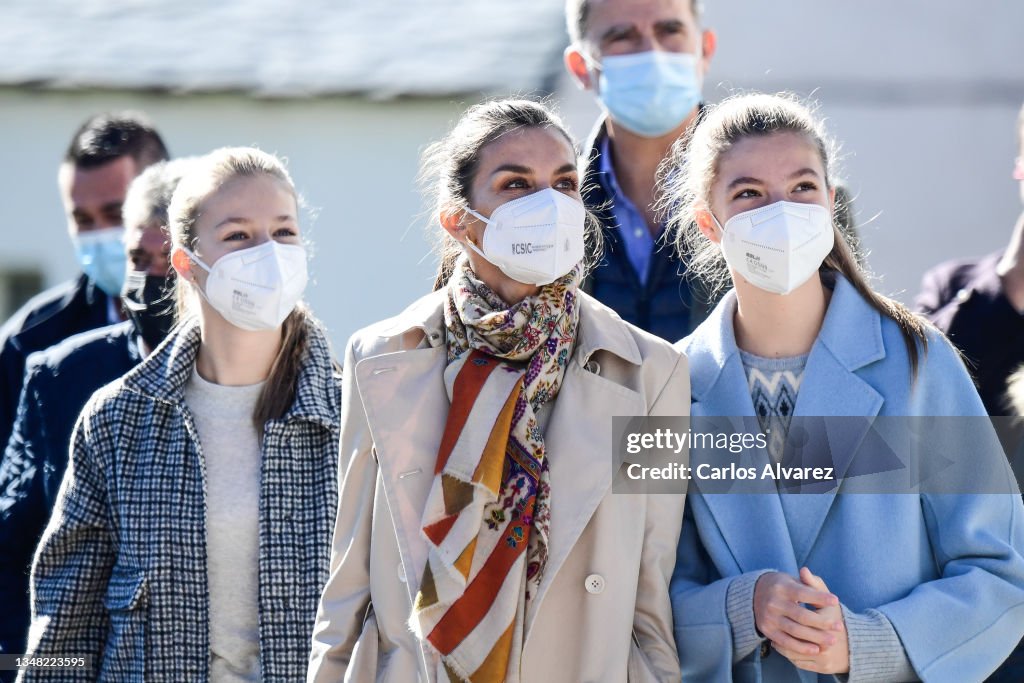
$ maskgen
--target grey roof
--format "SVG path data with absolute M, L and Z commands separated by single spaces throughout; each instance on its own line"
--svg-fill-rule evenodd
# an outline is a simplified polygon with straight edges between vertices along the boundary
M 0 85 L 38 85 L 61 88 L 153 89 L 191 92 L 240 90 L 266 96 L 293 97 L 330 94 L 362 94 L 375 98 L 446 95 L 478 92 L 527 93 L 550 90 L 560 66 L 560 53 L 566 42 L 562 0 L 522 0 L 513 3 L 488 0 L 222 0 L 0 0 Z

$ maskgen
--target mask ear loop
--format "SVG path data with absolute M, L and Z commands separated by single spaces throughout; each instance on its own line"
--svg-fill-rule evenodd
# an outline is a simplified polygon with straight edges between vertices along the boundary
M 212 274 L 212 270 L 189 249 L 183 246 L 179 248 L 196 264 L 206 271 L 208 274 Z M 199 286 L 197 282 L 192 282 L 195 288 L 203 299 L 212 307 L 216 310 L 216 308 L 208 297 L 205 291 L 205 287 Z
M 185 253 L 191 260 L 205 270 L 208 274 L 212 273 L 212 270 L 190 250 L 183 246 L 179 248 Z
M 708 212 L 714 222 L 715 226 L 719 229 L 721 236 L 724 237 L 725 229 L 715 216 L 709 209 Z
M 467 235 L 464 244 L 468 246 L 474 252 L 489 263 L 491 262 L 484 253 Z M 472 209 L 468 207 L 464 210 L 478 219 L 487 225 L 491 225 L 491 220 L 485 217 Z

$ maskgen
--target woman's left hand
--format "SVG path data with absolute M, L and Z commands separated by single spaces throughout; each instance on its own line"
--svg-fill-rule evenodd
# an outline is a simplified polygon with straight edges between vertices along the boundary
M 788 659 L 798 668 L 822 674 L 844 674 L 849 672 L 850 665 L 849 656 L 849 645 L 847 633 L 845 629 L 835 633 L 836 643 L 815 655 L 810 655 L 791 651 L 772 643 L 773 648 Z M 800 571 L 801 581 L 807 586 L 823 591 L 828 591 L 826 584 L 821 578 L 815 575 L 807 568 L 803 567 Z M 836 619 L 839 623 L 843 623 L 841 605 L 819 608 L 818 612 L 823 616 Z

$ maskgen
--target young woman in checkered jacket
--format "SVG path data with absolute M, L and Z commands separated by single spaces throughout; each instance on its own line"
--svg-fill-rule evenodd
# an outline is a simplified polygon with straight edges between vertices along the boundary
M 331 532 L 337 501 L 340 381 L 324 332 L 300 301 L 306 282 L 306 256 L 301 238 L 294 184 L 277 158 L 254 149 L 219 149 L 196 163 L 176 190 L 169 212 L 180 321 L 174 332 L 140 366 L 94 395 L 76 424 L 68 469 L 54 514 L 40 544 L 32 574 L 33 619 L 29 645 L 31 657 L 88 656 L 86 667 L 59 670 L 27 668 L 22 680 L 213 681 L 295 681 L 304 677 L 317 601 L 327 576 Z

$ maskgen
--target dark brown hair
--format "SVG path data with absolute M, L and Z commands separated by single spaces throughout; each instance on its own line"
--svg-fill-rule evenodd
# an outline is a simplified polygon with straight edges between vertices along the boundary
M 444 212 L 466 210 L 471 202 L 471 188 L 476 175 L 482 150 L 488 145 L 508 133 L 526 128 L 539 127 L 553 129 L 567 141 L 571 149 L 576 150 L 576 145 L 560 118 L 542 103 L 524 99 L 499 99 L 471 106 L 443 139 L 430 145 L 424 152 L 421 166 L 420 181 L 428 200 L 432 226 L 436 227 L 436 217 Z M 437 249 L 440 265 L 434 284 L 434 290 L 440 289 L 447 282 L 462 251 L 461 246 L 442 229 Z M 587 236 L 587 264 L 595 263 L 601 248 L 601 235 L 598 225 L 588 215 Z
M 667 218 L 679 252 L 689 255 L 688 267 L 690 274 L 703 282 L 714 292 L 728 287 L 731 277 L 720 248 L 702 234 L 696 222 L 696 211 L 711 207 L 710 192 L 718 172 L 720 159 L 734 144 L 745 138 L 786 132 L 799 134 L 811 142 L 819 154 L 829 190 L 835 187 L 833 160 L 835 146 L 809 108 L 792 95 L 747 94 L 730 97 L 708 111 L 699 125 L 674 144 L 672 151 L 663 163 L 659 173 L 662 187 L 659 209 Z M 833 219 L 834 247 L 821 265 L 821 272 L 840 272 L 879 313 L 895 321 L 899 327 L 909 354 L 912 378 L 917 376 L 921 350 L 927 351 L 926 323 L 901 304 L 872 290 L 865 274 Z
M 64 155 L 64 162 L 79 168 L 93 168 L 103 165 L 123 156 L 130 156 L 136 163 L 139 170 L 169 158 L 169 153 L 161 137 L 145 116 L 136 112 L 126 111 L 95 115 L 83 123 L 75 133 Z

